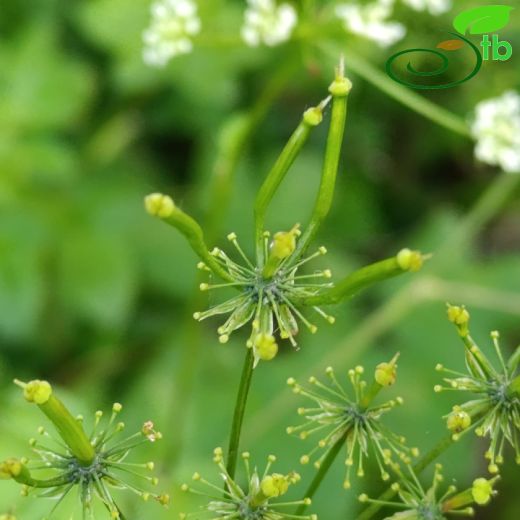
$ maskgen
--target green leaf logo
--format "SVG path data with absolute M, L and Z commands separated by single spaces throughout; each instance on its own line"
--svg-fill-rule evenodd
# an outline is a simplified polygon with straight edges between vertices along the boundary
M 469 29 L 469 34 L 482 34 L 495 32 L 504 27 L 508 24 L 511 10 L 514 8 L 506 5 L 488 5 L 474 8 L 464 11 L 458 15 L 453 22 L 454 28 L 461 34 L 466 34 Z

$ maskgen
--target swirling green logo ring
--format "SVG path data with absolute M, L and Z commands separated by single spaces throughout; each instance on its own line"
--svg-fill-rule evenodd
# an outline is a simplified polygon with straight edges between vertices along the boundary
M 475 53 L 476 63 L 472 71 L 463 79 L 444 84 L 434 85 L 419 85 L 401 79 L 395 75 L 392 67 L 395 60 L 401 56 L 411 53 L 420 52 L 425 52 L 436 56 L 441 59 L 441 65 L 436 69 L 432 71 L 417 71 L 409 61 L 406 68 L 411 74 L 421 77 L 433 77 L 443 74 L 448 68 L 449 64 L 449 60 L 446 55 L 437 50 L 422 48 L 410 49 L 398 52 L 390 57 L 386 63 L 386 72 L 394 81 L 411 88 L 419 90 L 442 89 L 451 88 L 459 85 L 473 78 L 479 71 L 482 65 L 483 60 L 479 48 L 469 40 L 459 34 L 450 32 L 450 34 L 462 40 L 470 46 Z

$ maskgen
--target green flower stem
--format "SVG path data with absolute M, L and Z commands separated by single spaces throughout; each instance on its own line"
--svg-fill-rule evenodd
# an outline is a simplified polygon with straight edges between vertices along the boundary
M 345 444 L 349 431 L 346 431 L 336 442 L 330 450 L 321 464 L 319 469 L 308 488 L 304 497 L 312 499 L 337 456 L 342 448 Z M 308 506 L 303 502 L 297 509 L 295 513 L 295 517 L 303 514 Z
M 353 72 L 382 91 L 389 96 L 426 118 L 462 136 L 471 138 L 470 129 L 464 120 L 458 116 L 428 100 L 422 96 L 397 83 L 375 67 L 368 61 L 355 52 L 342 45 L 341 52 L 344 52 L 347 67 Z M 339 50 L 339 46 L 330 44 L 328 45 L 320 45 L 320 49 L 326 54 L 330 56 L 337 56 Z
M 366 288 L 376 283 L 396 276 L 409 271 L 401 266 L 396 256 L 389 258 L 364 267 L 354 272 L 335 284 L 332 288 L 324 291 L 319 294 L 302 299 L 301 304 L 308 305 L 335 304 L 353 296 L 361 290 Z
M 22 388 L 26 401 L 36 404 L 54 425 L 62 439 L 67 445 L 79 463 L 85 466 L 91 465 L 95 458 L 96 454 L 94 449 L 80 422 L 75 418 L 71 414 L 65 406 L 58 398 L 54 396 L 52 386 L 46 381 L 38 380 L 34 380 L 27 383 L 15 379 L 13 383 Z M 22 464 L 20 474 L 30 474 Z
M 20 484 L 25 485 L 29 487 L 42 489 L 55 487 L 56 486 L 62 486 L 70 484 L 70 479 L 62 477 L 58 477 L 51 479 L 46 480 L 36 479 L 32 478 L 28 469 L 24 466 L 23 470 L 19 475 L 13 476 L 13 480 Z
M 47 402 L 38 406 L 54 425 L 63 440 L 67 445 L 80 464 L 87 466 L 91 465 L 95 457 L 95 451 L 88 438 L 80 422 L 72 416 L 63 403 L 52 394 Z
M 291 54 L 290 59 L 281 62 L 277 70 L 269 76 L 268 82 L 259 97 L 250 110 L 234 113 L 223 125 L 219 133 L 217 156 L 214 164 L 210 186 L 210 199 L 207 212 L 204 219 L 204 227 L 208 242 L 212 243 L 220 236 L 222 224 L 234 186 L 233 181 L 241 159 L 255 131 L 264 119 L 266 115 L 289 81 L 293 80 L 295 72 L 300 65 Z
M 175 207 L 169 216 L 162 217 L 163 221 L 174 227 L 185 236 L 193 250 L 199 257 L 213 272 L 226 281 L 233 281 L 229 274 L 222 268 L 210 253 L 204 241 L 204 234 L 198 222 L 190 216 L 179 209 Z
M 302 120 L 288 141 L 261 187 L 256 198 L 254 209 L 255 219 L 256 254 L 260 266 L 262 266 L 265 260 L 263 257 L 264 253 L 263 238 L 264 227 L 266 210 L 276 191 L 296 158 L 307 141 L 313 128 L 319 125 L 322 120 L 322 112 L 327 100 L 316 107 L 308 109 L 304 114 Z
M 312 240 L 321 224 L 329 212 L 332 202 L 342 145 L 347 114 L 347 99 L 353 84 L 344 76 L 344 66 L 342 60 L 335 79 L 329 88 L 332 99 L 331 121 L 329 128 L 320 185 L 317 197 L 308 226 L 302 235 L 292 256 L 293 261 L 297 260 Z
M 220 237 L 222 228 L 234 187 L 234 180 L 241 160 L 255 131 L 262 122 L 276 100 L 284 90 L 288 82 L 293 78 L 299 63 L 291 57 L 289 60 L 282 61 L 276 71 L 270 75 L 265 87 L 251 109 L 233 115 L 223 124 L 219 132 L 217 156 L 214 163 L 210 182 L 204 184 L 209 193 L 209 201 L 204 204 L 207 209 L 203 217 L 206 242 L 212 244 Z M 183 395 L 182 405 L 173 398 L 168 416 L 175 419 L 175 425 L 182 424 L 182 419 L 188 411 L 193 394 L 193 386 L 200 356 L 199 352 L 203 344 L 202 328 L 193 320 L 193 312 L 199 309 L 204 303 L 205 294 L 198 290 L 193 293 L 184 321 L 187 348 L 182 349 L 182 356 L 178 363 L 172 396 Z M 165 458 L 176 461 L 183 449 L 184 439 L 183 435 L 172 435 L 167 437 Z M 205 280 L 206 274 L 200 272 L 197 285 Z
M 488 378 L 492 379 L 495 373 L 493 367 L 476 344 L 473 339 L 467 331 L 461 338 L 464 344 L 467 351 L 467 355 L 472 356 L 478 364 L 479 367 Z
M 245 359 L 239 388 L 237 396 L 233 418 L 227 457 L 227 471 L 230 477 L 234 478 L 235 474 L 242 427 L 246 406 L 248 396 L 251 384 L 253 374 L 254 358 L 254 353 L 252 348 L 248 348 Z
M 361 407 L 361 411 L 365 411 L 367 409 L 383 387 L 381 384 L 377 383 L 377 381 L 373 381 L 370 387 L 364 396 L 360 403 Z

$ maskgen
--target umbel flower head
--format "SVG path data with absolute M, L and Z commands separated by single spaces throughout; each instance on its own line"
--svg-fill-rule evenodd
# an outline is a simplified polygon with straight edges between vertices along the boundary
M 256 467 L 252 468 L 250 464 L 250 455 L 247 451 L 242 454 L 246 475 L 246 487 L 243 487 L 229 475 L 223 460 L 223 450 L 217 447 L 214 451 L 214 461 L 225 484 L 225 490 L 222 497 L 222 487 L 205 480 L 198 472 L 193 475 L 192 480 L 200 485 L 195 487 L 185 484 L 181 487 L 183 491 L 209 497 L 211 499 L 201 511 L 187 514 L 181 513 L 181 520 L 192 518 L 200 519 L 204 517 L 243 520 L 282 520 L 286 519 L 317 520 L 317 515 L 295 515 L 290 511 L 296 506 L 303 505 L 307 506 L 311 504 L 311 499 L 306 499 L 295 501 L 284 501 L 279 499 L 288 492 L 290 486 L 297 483 L 300 479 L 299 474 L 292 472 L 286 475 L 278 473 L 271 473 L 271 468 L 276 459 L 274 455 L 269 456 L 264 470 L 261 474 Z M 202 486 L 208 489 L 207 493 L 201 490 Z
M 403 2 L 411 8 L 417 11 L 428 11 L 431 15 L 436 16 L 444 13 L 448 11 L 452 8 L 452 0 L 403 0 Z
M 452 412 L 447 416 L 447 425 L 456 440 L 464 433 L 473 429 L 478 436 L 489 438 L 490 443 L 485 455 L 489 462 L 488 470 L 492 473 L 497 473 L 499 464 L 504 460 L 504 447 L 507 442 L 515 451 L 517 465 L 520 464 L 520 376 L 517 371 L 520 360 L 520 346 L 506 361 L 499 345 L 499 333 L 495 331 L 491 332 L 491 336 L 499 366 L 495 367 L 471 337 L 469 331 L 470 315 L 464 307 L 448 305 L 448 319 L 456 325 L 465 347 L 467 374 L 448 369 L 441 365 L 437 365 L 436 369 L 448 376 L 444 380 L 448 386 L 436 385 L 435 391 L 451 390 L 473 394 L 469 400 L 454 407 Z
M 54 394 L 49 382 L 36 380 L 28 383 L 16 382 L 23 389 L 26 400 L 37 405 L 53 424 L 59 435 L 59 439 L 50 434 L 42 427 L 37 430 L 41 439 L 31 439 L 30 444 L 35 456 L 34 460 L 20 459 L 9 459 L 0 464 L 0 478 L 12 479 L 23 485 L 22 491 L 24 495 L 34 492 L 41 497 L 52 497 L 56 503 L 46 518 L 51 518 L 62 501 L 74 491 L 78 495 L 84 519 L 94 519 L 93 501 L 97 499 L 103 504 L 108 512 L 107 518 L 124 520 L 124 516 L 111 493 L 111 489 L 127 490 L 136 494 L 146 501 L 152 499 L 164 505 L 169 503 L 168 495 L 150 492 L 134 484 L 133 480 L 140 479 L 149 486 L 156 486 L 159 480 L 152 475 L 154 465 L 151 461 L 142 465 L 125 461 L 131 451 L 143 443 L 154 442 L 162 437 L 151 421 L 144 423 L 142 430 L 132 435 L 123 435 L 125 424 L 116 420 L 123 407 L 118 403 L 113 404 L 111 417 L 106 421 L 102 420 L 103 412 L 96 412 L 93 428 L 89 436 L 84 430 L 82 417 L 74 418 L 63 404 Z M 43 472 L 43 477 L 38 476 L 38 472 Z
M 477 142 L 475 149 L 475 155 L 477 159 L 485 163 L 498 166 L 506 172 L 513 173 L 520 173 L 520 93 L 513 91 L 507 91 L 499 97 L 485 100 L 476 105 L 471 130 L 473 135 Z
M 205 242 L 202 228 L 194 219 L 179 208 L 169 196 L 155 192 L 144 199 L 147 212 L 180 230 L 201 260 L 197 267 L 220 279 L 222 283 L 205 282 L 199 286 L 202 291 L 219 290 L 232 288 L 238 292 L 235 296 L 203 312 L 195 312 L 194 319 L 201 320 L 218 315 L 228 315 L 228 319 L 217 328 L 221 343 L 226 343 L 232 332 L 250 323 L 252 330 L 246 345 L 254 351 L 255 362 L 273 359 L 278 351 L 276 335 L 296 346 L 296 338 L 302 325 L 312 333 L 316 332 L 317 326 L 305 312 L 308 308 L 331 324 L 335 320 L 322 309 L 322 305 L 338 303 L 374 283 L 406 272 L 419 270 L 425 258 L 419 252 L 404 249 L 392 257 L 365 267 L 347 276 L 335 284 L 331 282 L 332 272 L 327 268 L 308 273 L 304 271 L 308 263 L 326 253 L 325 246 L 306 252 L 331 207 L 343 136 L 350 82 L 344 75 L 342 63 L 329 89 L 330 96 L 315 107 L 308 109 L 258 192 L 254 206 L 255 222 L 255 257 L 250 259 L 239 244 L 235 232 L 227 236 L 236 251 L 232 255 L 217 247 L 209 250 Z M 298 224 L 287 230 L 272 234 L 264 228 L 266 210 L 284 177 L 312 131 L 322 120 L 323 109 L 332 103 L 331 120 L 319 190 L 309 222 L 303 230 Z
M 250 46 L 257 46 L 262 43 L 269 46 L 276 46 L 290 39 L 292 33 L 298 19 L 295 8 L 290 3 L 284 3 L 277 5 L 275 0 L 247 0 L 248 5 L 244 14 L 244 24 L 241 31 L 243 40 Z
M 155 67 L 164 67 L 174 56 L 190 53 L 193 47 L 192 38 L 200 32 L 201 23 L 197 13 L 197 4 L 192 0 L 156 0 L 151 7 L 151 21 L 149 26 L 143 33 L 143 41 L 145 46 L 143 50 L 143 59 L 146 64 Z
M 308 379 L 312 388 L 299 385 L 292 377 L 287 381 L 295 393 L 311 399 L 314 403 L 310 408 L 298 408 L 298 414 L 305 418 L 306 422 L 298 426 L 291 426 L 286 429 L 289 434 L 297 434 L 302 440 L 319 432 L 321 437 L 314 449 L 309 453 L 301 457 L 301 462 L 306 465 L 314 454 L 319 451 L 323 452 L 314 464 L 318 469 L 329 454 L 344 444 L 346 448 L 346 474 L 343 487 L 348 490 L 351 486 L 351 471 L 355 466 L 358 477 L 364 476 L 364 460 L 372 452 L 377 463 L 383 480 L 388 480 L 390 476 L 385 467 L 395 463 L 394 456 L 406 463 L 410 462 L 410 456 L 419 454 L 417 449 L 406 447 L 404 438 L 390 431 L 381 421 L 382 416 L 404 401 L 399 397 L 379 404 L 373 404 L 373 400 L 382 388 L 392 385 L 396 381 L 397 355 L 389 362 L 379 364 L 376 368 L 373 381 L 370 386 L 361 378 L 365 370 L 360 366 L 347 371 L 354 395 L 349 394 L 337 379 L 331 366 L 326 369 L 328 383 L 323 383 L 315 377 Z
M 366 4 L 355 2 L 343 3 L 336 6 L 336 15 L 343 23 L 346 31 L 353 33 L 376 42 L 380 47 L 387 47 L 392 45 L 403 38 L 406 34 L 406 30 L 405 26 L 398 22 L 388 19 L 392 16 L 395 0 L 374 0 Z
M 439 495 L 439 487 L 443 480 L 441 464 L 437 464 L 435 468 L 432 486 L 425 491 L 412 467 L 408 466 L 408 475 L 400 474 L 401 480 L 392 485 L 392 490 L 398 494 L 400 502 L 392 502 L 374 499 L 370 499 L 366 494 L 361 494 L 358 499 L 363 503 L 373 503 L 402 510 L 384 520 L 445 520 L 450 516 L 474 516 L 473 504 L 486 505 L 496 493 L 492 488 L 498 477 L 488 480 L 482 477 L 474 480 L 472 487 L 457 493 L 456 486 L 449 485 L 443 495 Z

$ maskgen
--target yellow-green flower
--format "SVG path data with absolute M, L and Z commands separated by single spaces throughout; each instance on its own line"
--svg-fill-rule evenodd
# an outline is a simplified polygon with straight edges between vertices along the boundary
M 124 437 L 125 424 L 117 420 L 123 406 L 117 402 L 113 406 L 110 418 L 103 422 L 103 411 L 95 412 L 93 428 L 88 436 L 85 431 L 82 417 L 74 418 L 63 403 L 56 397 L 50 384 L 46 381 L 35 380 L 28 383 L 16 382 L 22 388 L 27 401 L 36 404 L 51 422 L 59 435 L 59 439 L 42 427 L 38 429 L 38 439 L 30 439 L 30 445 L 35 456 L 31 459 L 9 459 L 0 464 L 0 478 L 14 480 L 22 485 L 23 494 L 35 493 L 39 496 L 53 498 L 55 503 L 47 517 L 52 519 L 62 501 L 74 491 L 78 494 L 84 519 L 94 520 L 93 502 L 98 499 L 107 509 L 108 519 L 125 519 L 112 493 L 112 489 L 126 490 L 136 494 L 146 501 L 153 499 L 166 506 L 169 502 L 168 495 L 151 492 L 140 485 L 139 480 L 151 487 L 158 485 L 158 479 L 152 475 L 155 465 L 151 462 L 140 464 L 126 461 L 129 453 L 143 443 L 152 442 L 161 438 L 160 432 L 156 431 L 152 422 L 148 420 L 139 432 Z
M 507 442 L 514 448 L 517 463 L 520 464 L 520 376 L 517 371 L 520 360 L 520 346 L 507 361 L 503 356 L 499 342 L 499 332 L 493 331 L 491 336 L 499 366 L 495 367 L 475 342 L 469 332 L 470 315 L 464 307 L 448 305 L 448 317 L 456 326 L 465 346 L 467 373 L 451 370 L 437 364 L 436 370 L 449 376 L 444 378 L 446 385 L 435 385 L 435 391 L 440 392 L 449 390 L 474 394 L 467 402 L 457 404 L 447 418 L 447 427 L 454 432 L 455 441 L 466 431 L 474 430 L 478 436 L 489 438 L 489 446 L 485 455 L 489 462 L 488 470 L 492 473 L 498 473 L 498 467 L 504 460 L 504 447 Z
M 307 420 L 299 426 L 291 426 L 286 429 L 289 434 L 296 434 L 303 440 L 314 434 L 322 435 L 314 449 L 300 458 L 301 464 L 307 464 L 315 453 L 322 450 L 322 454 L 314 463 L 318 469 L 328 455 L 339 443 L 345 445 L 347 453 L 345 463 L 347 468 L 344 483 L 345 490 L 351 488 L 351 471 L 355 467 L 357 476 L 364 477 L 364 460 L 372 454 L 379 467 L 382 479 L 387 480 L 390 476 L 386 468 L 393 463 L 395 455 L 400 461 L 409 462 L 411 456 L 419 454 L 416 448 L 407 448 L 404 437 L 395 434 L 381 422 L 382 416 L 404 401 L 399 397 L 377 405 L 372 402 L 381 389 L 395 381 L 397 355 L 389 363 L 379 364 L 375 371 L 373 383 L 369 385 L 361 378 L 365 370 L 360 366 L 347 372 L 353 391 L 352 397 L 338 381 L 332 368 L 325 369 L 329 382 L 325 384 L 313 376 L 309 380 L 310 388 L 299 385 L 294 378 L 289 378 L 288 383 L 296 394 L 313 400 L 314 406 L 307 408 L 303 407 L 298 409 L 298 414 Z
M 400 478 L 399 482 L 392 483 L 392 490 L 398 494 L 400 502 L 391 502 L 382 500 L 370 499 L 365 493 L 358 496 L 361 503 L 372 503 L 390 508 L 399 509 L 400 511 L 384 519 L 387 520 L 445 520 L 452 516 L 474 516 L 473 504 L 486 505 L 496 493 L 492 488 L 498 477 L 489 480 L 482 478 L 476 479 L 471 487 L 458 493 L 455 486 L 450 484 L 442 495 L 439 489 L 443 480 L 441 464 L 437 464 L 435 468 L 432 485 L 427 490 L 423 487 L 411 466 L 407 467 L 409 472 L 405 475 L 398 471 Z
M 224 463 L 222 448 L 215 448 L 213 457 L 225 486 L 224 493 L 221 486 L 216 485 L 205 479 L 198 473 L 194 474 L 192 478 L 194 485 L 184 484 L 181 489 L 186 492 L 209 497 L 210 501 L 197 512 L 180 515 L 181 520 L 192 518 L 199 520 L 203 518 L 215 518 L 242 520 L 282 520 L 286 519 L 317 520 L 317 514 L 299 515 L 291 514 L 294 507 L 301 505 L 309 506 L 312 500 L 306 499 L 295 501 L 284 501 L 279 499 L 286 494 L 291 486 L 299 482 L 300 477 L 295 471 L 287 474 L 271 473 L 271 468 L 276 459 L 273 455 L 268 456 L 267 464 L 263 472 L 259 472 L 257 468 L 250 465 L 250 453 L 246 452 L 242 454 L 246 475 L 245 486 L 230 476 Z M 203 487 L 207 489 L 207 493 L 203 492 Z
M 318 231 L 329 212 L 332 204 L 342 145 L 347 112 L 347 99 L 353 85 L 344 73 L 344 65 L 342 61 L 329 88 L 329 96 L 317 105 L 306 110 L 296 128 L 258 191 L 254 205 L 254 255 L 247 254 L 239 244 L 235 232 L 227 235 L 235 250 L 231 255 L 219 247 L 208 248 L 201 225 L 176 205 L 170 196 L 154 192 L 145 198 L 145 207 L 148 213 L 159 218 L 182 233 L 200 260 L 198 267 L 209 274 L 210 280 L 199 285 L 202 291 L 234 289 L 236 294 L 204 311 L 194 313 L 194 318 L 199 321 L 222 314 L 228 317 L 217 329 L 221 343 L 227 343 L 231 333 L 249 324 L 252 330 L 246 343 L 254 352 L 254 361 L 273 359 L 278 351 L 277 337 L 289 340 L 293 347 L 297 346 L 296 338 L 302 326 L 315 334 L 317 327 L 311 314 L 315 314 L 333 324 L 335 319 L 323 310 L 324 305 L 339 303 L 375 283 L 406 272 L 414 272 L 420 269 L 425 258 L 420 252 L 405 248 L 390 258 L 364 267 L 333 284 L 329 268 L 306 272 L 309 262 L 327 253 L 325 247 L 310 249 Z M 266 211 L 279 187 L 313 130 L 322 122 L 324 108 L 331 104 L 330 123 L 319 189 L 307 225 L 301 227 L 297 224 L 287 231 L 278 231 L 271 236 L 265 225 Z

